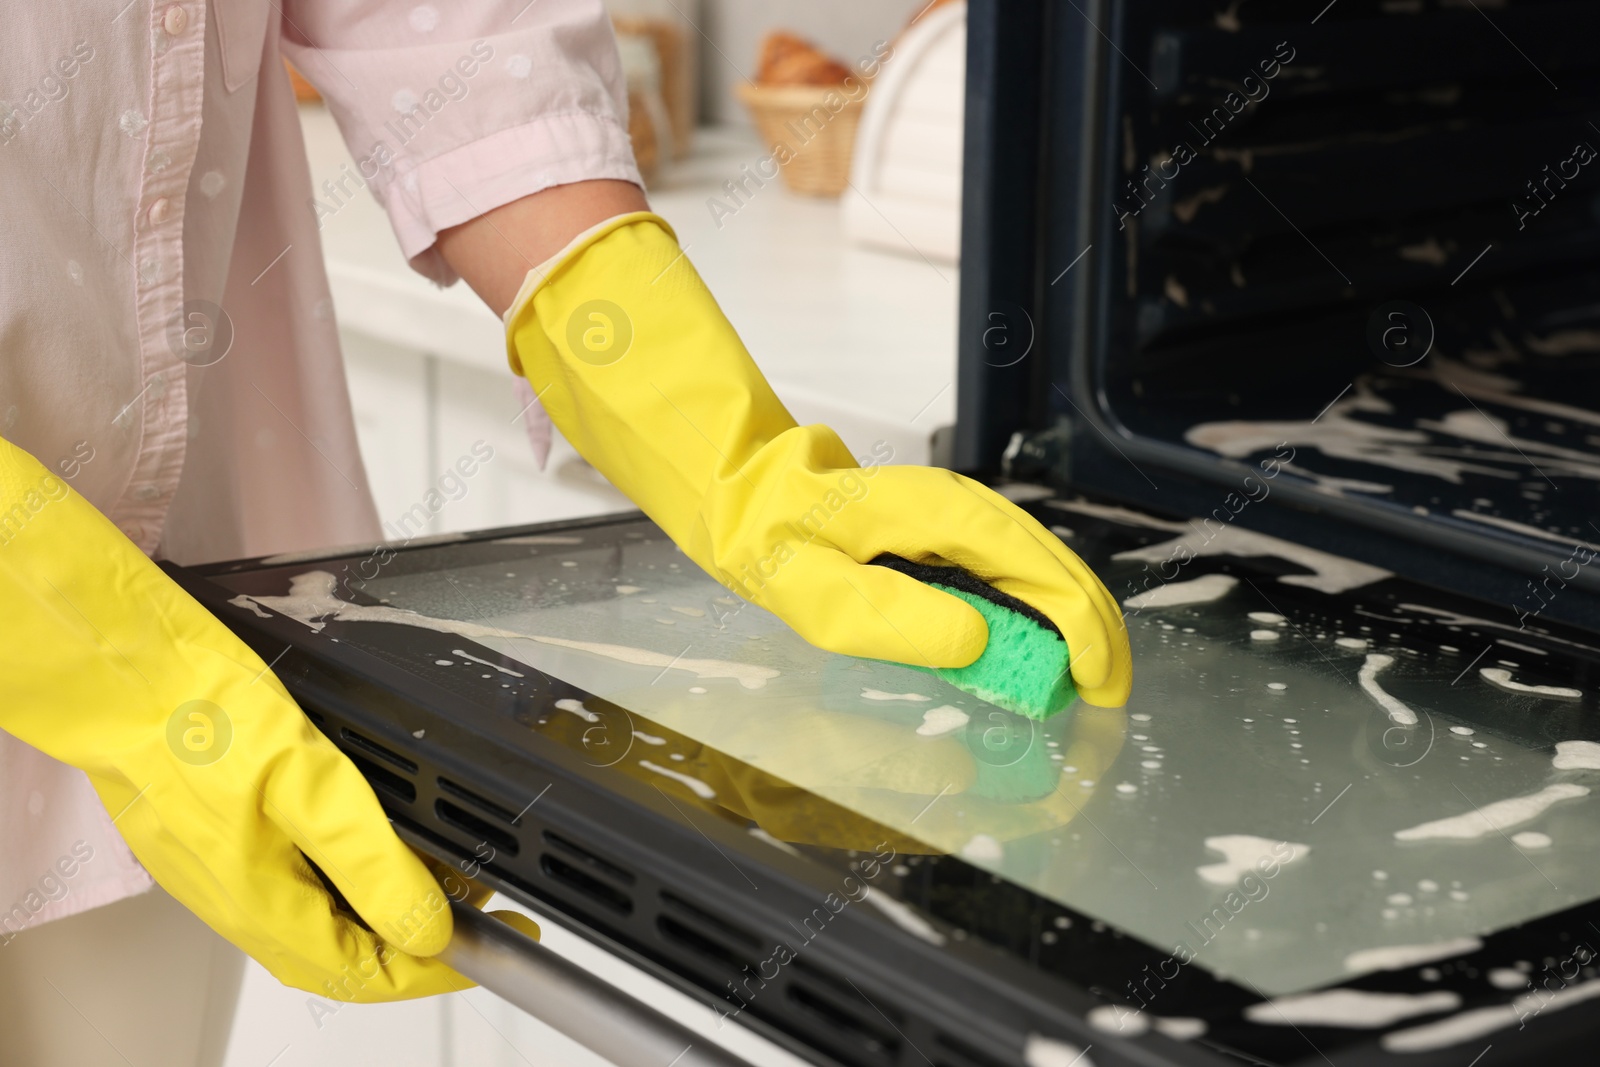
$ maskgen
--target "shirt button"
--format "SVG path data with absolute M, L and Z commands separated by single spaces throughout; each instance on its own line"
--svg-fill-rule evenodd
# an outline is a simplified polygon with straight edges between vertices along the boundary
M 183 33 L 187 26 L 188 16 L 182 5 L 174 4 L 168 7 L 163 14 L 162 23 L 165 32 L 171 36 L 177 36 Z
M 153 225 L 159 225 L 168 219 L 170 212 L 170 204 L 168 198 L 160 197 L 152 202 L 148 211 L 149 222 Z

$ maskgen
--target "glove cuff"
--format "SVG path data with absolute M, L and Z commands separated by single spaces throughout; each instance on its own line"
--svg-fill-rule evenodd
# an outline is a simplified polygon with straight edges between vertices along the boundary
M 640 211 L 618 215 L 603 221 L 575 236 L 562 250 L 528 271 L 513 302 L 502 317 L 506 340 L 508 361 L 514 374 L 522 378 L 523 372 L 515 341 L 515 333 L 525 317 L 532 314 L 533 297 L 547 284 L 554 279 L 567 264 L 573 262 L 589 247 L 616 230 L 635 223 L 650 222 L 660 227 L 676 243 L 677 238 L 674 230 L 666 220 L 653 212 Z

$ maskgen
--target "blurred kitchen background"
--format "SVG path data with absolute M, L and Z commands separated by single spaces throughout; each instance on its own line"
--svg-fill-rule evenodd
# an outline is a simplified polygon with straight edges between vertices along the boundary
M 713 293 L 797 419 L 832 424 L 858 456 L 887 441 L 896 463 L 936 462 L 955 412 L 955 346 L 965 3 L 956 0 L 609 0 L 630 85 L 631 129 L 654 209 L 668 219 Z M 500 323 L 463 284 L 441 291 L 408 269 L 379 206 L 363 189 L 324 215 L 321 234 L 367 471 L 383 518 L 396 534 L 434 534 L 603 513 L 631 507 L 557 436 L 541 471 L 521 415 L 526 403 L 507 367 Z M 227 1067 L 298 1067 L 371 1062 L 428 1067 L 517 1065 L 600 1067 L 604 1062 L 484 991 L 393 1005 L 339 1005 L 282 987 L 253 962 L 247 970 Z M 541 915 L 545 943 L 764 1066 L 801 1062 L 619 961 Z M 301 85 L 312 180 L 318 191 L 354 165 L 327 110 Z M 495 456 L 418 531 L 397 525 L 479 440 L 492 445 Z M 775 178 L 769 163 L 780 140 L 789 160 Z

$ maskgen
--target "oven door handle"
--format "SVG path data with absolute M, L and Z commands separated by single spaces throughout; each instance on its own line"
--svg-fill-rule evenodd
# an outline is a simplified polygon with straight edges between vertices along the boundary
M 498 918 L 463 903 L 453 902 L 454 936 L 438 958 L 463 975 L 619 1067 L 750 1067 L 744 1060 L 558 954 Z

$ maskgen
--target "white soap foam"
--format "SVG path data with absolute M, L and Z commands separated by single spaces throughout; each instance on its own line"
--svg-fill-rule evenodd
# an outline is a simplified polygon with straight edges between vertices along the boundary
M 1357 411 L 1384 412 L 1392 410 L 1390 403 L 1373 393 L 1366 380 L 1358 380 L 1356 391 L 1309 421 L 1222 421 L 1194 426 L 1184 434 L 1189 443 L 1233 458 L 1244 458 L 1256 452 L 1281 447 L 1283 443 L 1315 449 L 1330 458 L 1383 466 L 1459 484 L 1468 473 L 1509 479 L 1514 476 L 1496 463 L 1525 467 L 1528 453 L 1557 456 L 1545 463 L 1581 477 L 1600 477 L 1600 469 L 1587 454 L 1509 435 L 1510 425 L 1475 408 L 1448 413 L 1442 420 L 1420 420 L 1415 429 L 1397 428 L 1357 418 Z M 1471 449 L 1426 447 L 1433 439 L 1429 432 L 1466 439 L 1487 447 Z M 1389 487 L 1370 484 L 1366 492 L 1388 491 Z M 1330 480 L 1296 468 L 1294 473 Z
M 1159 1017 L 1152 1020 L 1156 1030 L 1171 1039 L 1182 1041 L 1196 1040 L 1207 1032 L 1207 1023 L 1202 1019 L 1191 1017 Z
M 1161 608 L 1216 601 L 1229 593 L 1238 583 L 1238 579 L 1230 575 L 1211 574 L 1180 582 L 1168 582 L 1133 595 L 1124 600 L 1124 606 L 1131 609 Z
M 931 697 L 917 693 L 892 693 L 873 688 L 862 688 L 861 695 L 864 699 L 876 701 L 897 701 L 926 702 L 931 701 Z
M 946 943 L 946 936 L 934 927 L 920 914 L 903 902 L 875 889 L 869 888 L 864 898 L 903 930 L 924 941 L 940 947 Z
M 1335 640 L 1336 646 L 1347 649 L 1354 650 L 1364 650 L 1369 647 L 1369 642 L 1366 638 L 1352 637 L 1340 637 Z
M 1275 557 L 1302 566 L 1314 573 L 1280 575 L 1277 580 L 1282 584 L 1312 588 L 1325 593 L 1337 594 L 1390 577 L 1393 572 L 1235 526 L 1226 526 L 1218 530 L 1201 530 L 1190 525 L 1183 536 L 1168 541 L 1118 553 L 1112 558 L 1160 564 L 1172 557 L 1174 553 L 1201 556 Z
M 1497 833 L 1537 818 L 1553 805 L 1563 800 L 1587 796 L 1591 791 L 1589 787 L 1572 783 L 1555 783 L 1531 794 L 1509 798 L 1478 807 L 1464 814 L 1435 820 L 1395 832 L 1395 839 L 1401 841 L 1446 840 L 1474 840 L 1493 833 Z
M 1393 945 L 1360 950 L 1347 955 L 1344 960 L 1344 970 L 1351 972 L 1393 971 L 1469 954 L 1482 948 L 1482 941 L 1476 937 L 1469 936 L 1428 944 Z
M 973 836 L 959 852 L 962 857 L 975 862 L 998 863 L 1003 859 L 1004 851 L 1000 842 L 991 835 L 981 833 Z
M 487 638 L 521 639 L 584 651 L 634 665 L 687 670 L 702 678 L 732 678 L 748 689 L 759 689 L 780 673 L 777 669 L 727 661 L 689 659 L 622 645 L 577 641 L 509 630 L 464 621 L 439 619 L 384 605 L 356 605 L 333 596 L 338 579 L 327 571 L 314 570 L 292 577 L 288 596 L 253 596 L 249 599 L 298 621 L 318 632 L 331 617 L 344 621 L 372 621 L 406 625 L 474 639 Z
M 631 732 L 635 737 L 648 744 L 655 746 L 665 745 L 666 742 L 664 738 L 646 733 L 636 729 Z
M 1268 685 L 1269 690 L 1278 691 L 1283 691 L 1287 689 L 1286 683 L 1278 682 L 1270 682 Z
M 1138 793 L 1138 788 L 1135 784 L 1128 782 L 1123 782 L 1116 785 L 1115 789 L 1119 794 L 1126 795 L 1132 795 Z
M 1334 990 L 1285 997 L 1251 1005 L 1243 1013 L 1249 1021 L 1264 1025 L 1309 1026 L 1330 1026 L 1357 1029 L 1383 1028 L 1415 1016 L 1459 1009 L 1461 997 L 1450 990 L 1417 994 L 1373 992 L 1347 989 Z
M 961 728 L 969 722 L 969 716 L 959 709 L 949 705 L 942 705 L 925 711 L 922 724 L 915 731 L 919 736 L 931 737 L 943 736 Z
M 752 826 L 746 831 L 752 836 L 778 849 L 794 856 L 801 857 L 802 853 L 790 843 L 777 838 L 764 829 L 758 826 Z
M 1397 609 L 1428 615 L 1445 625 L 1482 627 L 1520 633 L 1521 629 L 1499 621 L 1425 605 L 1412 603 L 1402 603 L 1397 605 Z M 1539 636 L 1545 641 L 1587 651 L 1591 646 L 1563 638 L 1552 634 L 1541 632 Z M 1439 646 L 1452 651 L 1460 651 L 1452 646 Z
M 1582 692 L 1576 688 L 1542 685 L 1528 685 L 1514 681 L 1509 670 L 1499 667 L 1480 668 L 1480 676 L 1490 683 L 1504 690 L 1515 693 L 1565 700 L 1581 700 Z
M 1416 714 L 1405 704 L 1382 689 L 1376 681 L 1377 675 L 1394 663 L 1394 657 L 1385 654 L 1369 653 L 1363 666 L 1358 673 L 1358 680 L 1361 687 L 1374 701 L 1388 713 L 1392 721 L 1400 725 L 1415 725 L 1418 721 Z
M 1054 490 L 1044 486 L 1027 483 L 1011 483 L 995 486 L 993 491 L 1015 503 L 1025 503 L 1049 499 L 1055 495 Z
M 715 791 L 706 783 L 689 775 L 660 766 L 648 760 L 640 760 L 638 765 L 653 772 L 673 779 L 685 785 L 698 796 L 707 800 L 714 799 L 716 795 Z
M 1257 629 L 1250 632 L 1251 640 L 1264 642 L 1277 641 L 1281 638 L 1278 631 L 1274 630 Z
M 1558 752 L 1551 762 L 1556 770 L 1600 770 L 1600 743 L 1580 740 L 1559 742 L 1556 747 Z
M 1461 726 L 1450 726 L 1450 732 L 1460 736 L 1472 736 L 1475 732 L 1472 728 Z
M 1529 985 L 1528 976 L 1521 972 L 1512 968 L 1493 968 L 1487 972 L 1487 978 L 1491 985 L 1503 990 L 1518 989 L 1526 989 Z
M 268 619 L 273 618 L 272 614 L 263 610 L 251 597 L 244 595 L 232 597 L 228 602 L 229 604 L 250 610 L 257 617 Z
M 580 641 L 537 635 L 511 635 L 528 637 L 541 643 L 585 651 L 619 661 L 642 666 L 667 668 L 690 671 L 700 678 L 728 678 L 736 680 L 746 689 L 762 689 L 768 680 L 779 676 L 779 670 L 758 665 L 711 659 L 692 659 L 621 645 Z
M 1025 1040 L 1023 1056 L 1026 1067 L 1094 1067 L 1093 1061 L 1086 1055 L 1087 1051 L 1067 1042 L 1030 1033 Z
M 563 698 L 555 701 L 555 707 L 561 710 L 567 711 L 578 716 L 585 721 L 591 723 L 601 722 L 600 716 L 586 708 L 580 700 L 569 698 Z
M 1151 1019 L 1142 1011 L 1120 1005 L 1103 1004 L 1090 1009 L 1085 1016 L 1085 1020 L 1096 1029 L 1129 1037 L 1138 1037 L 1148 1032 L 1151 1026 Z
M 1382 1048 L 1394 1052 L 1423 1052 L 1448 1047 L 1478 1038 L 1514 1024 L 1521 1024 L 1528 1016 L 1562 1009 L 1600 997 L 1600 980 L 1590 980 L 1552 993 L 1541 990 L 1523 994 L 1508 1003 L 1469 1011 L 1438 1022 L 1391 1033 L 1382 1038 Z
M 1547 848 L 1552 845 L 1552 838 L 1542 832 L 1534 831 L 1523 831 L 1512 835 L 1511 840 L 1514 845 L 1525 850 L 1534 850 Z
M 459 649 L 452 649 L 452 653 L 465 659 L 493 669 L 507 676 L 518 678 L 525 678 L 524 674 L 495 663 L 477 657 Z
M 629 595 L 641 592 L 643 588 L 635 585 L 628 585 L 624 584 L 615 586 L 616 592 L 620 595 Z
M 1214 885 L 1233 886 L 1243 874 L 1255 868 L 1259 860 L 1268 859 L 1283 867 L 1301 859 L 1309 853 L 1311 846 L 1249 835 L 1223 835 L 1205 838 L 1206 849 L 1222 853 L 1225 858 L 1222 862 L 1197 867 L 1196 871 L 1203 880 Z M 1291 851 L 1287 858 L 1282 858 L 1282 850 L 1286 847 Z
M 1286 623 L 1286 616 L 1273 612 L 1254 611 L 1247 613 L 1247 618 L 1258 623 L 1273 625 Z

